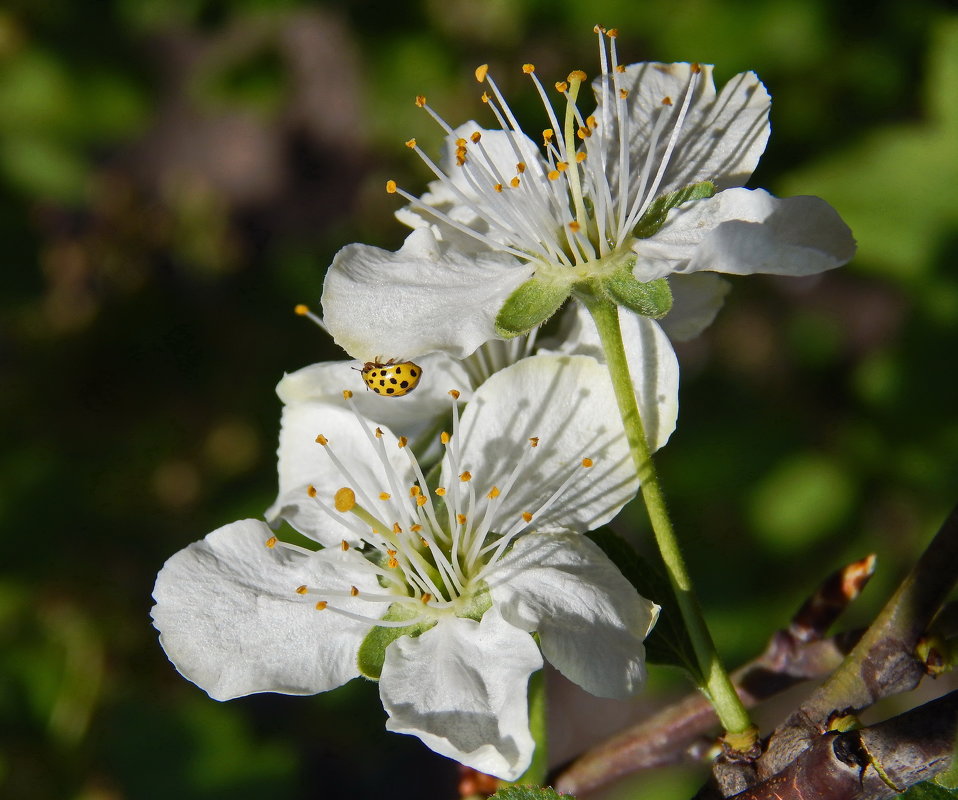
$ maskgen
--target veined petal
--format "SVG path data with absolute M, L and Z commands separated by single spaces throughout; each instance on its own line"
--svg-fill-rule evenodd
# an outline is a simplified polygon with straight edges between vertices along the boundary
M 675 428 L 678 412 L 679 365 L 674 350 L 659 323 L 619 307 L 618 311 L 620 327 L 646 437 L 653 452 L 665 445 Z M 559 351 L 566 353 L 591 356 L 601 363 L 606 361 L 594 322 L 583 304 L 576 304 L 573 319 Z
M 687 113 L 682 123 L 659 188 L 658 194 L 680 189 L 703 180 L 710 180 L 720 189 L 744 185 L 754 170 L 766 146 L 770 131 L 768 119 L 771 99 L 762 83 L 753 72 L 740 73 L 731 79 L 716 96 L 712 66 L 702 64 L 698 74 Z M 661 136 L 653 136 L 656 120 L 665 112 L 677 118 L 693 74 L 693 65 L 686 63 L 640 63 L 627 66 L 618 77 L 618 85 L 629 93 L 626 102 L 629 110 L 630 148 L 632 162 L 637 170 L 644 163 L 650 140 L 656 142 L 656 151 L 651 163 L 656 170 L 666 154 L 673 126 L 671 119 Z M 600 78 L 594 84 L 601 104 Z
M 279 495 L 265 516 L 272 522 L 281 516 L 301 532 L 325 546 L 336 546 L 343 540 L 356 544 L 358 536 L 348 524 L 350 517 L 339 520 L 323 511 L 317 500 L 332 506 L 334 493 L 344 485 L 345 477 L 316 438 L 320 433 L 328 437 L 330 450 L 345 462 L 355 482 L 351 486 L 361 504 L 374 515 L 381 511 L 387 516 L 386 525 L 393 522 L 379 499 L 380 493 L 393 491 L 386 472 L 364 429 L 351 411 L 331 404 L 315 402 L 302 402 L 283 407 L 278 454 Z M 397 438 L 386 428 L 382 429 L 388 460 L 405 487 L 415 481 L 408 460 L 396 444 Z M 321 492 L 316 499 L 309 496 L 307 489 L 311 485 Z
M 506 623 L 494 608 L 490 608 L 479 622 L 450 616 L 417 638 L 403 637 L 389 645 L 380 681 L 380 695 L 388 715 L 387 730 L 414 735 L 435 751 L 483 772 L 508 780 L 516 779 L 529 766 L 535 745 L 529 730 L 527 697 L 528 677 L 542 666 L 542 658 L 532 636 Z
M 699 272 L 688 274 L 678 274 L 670 276 L 669 281 L 673 299 L 673 306 L 669 313 L 658 322 L 672 341 L 686 341 L 697 336 L 711 324 L 724 302 L 724 298 L 731 288 L 729 282 L 712 272 Z
M 295 591 L 299 585 L 332 580 L 370 590 L 379 590 L 374 573 L 357 570 L 338 550 L 321 551 L 311 556 L 265 546 L 272 532 L 259 520 L 244 520 L 221 527 L 171 557 L 158 574 L 153 596 L 156 602 L 151 614 L 165 652 L 181 674 L 219 701 L 265 691 L 289 694 L 311 694 L 332 689 L 357 676 L 356 652 L 370 625 L 318 610 Z M 347 598 L 339 604 L 349 608 L 351 601 Z
M 634 248 L 638 255 L 637 273 L 644 256 L 663 253 L 678 261 L 676 272 L 688 273 L 703 270 L 735 274 L 763 273 L 797 276 L 815 274 L 844 264 L 854 256 L 855 244 L 849 228 L 829 204 L 817 197 L 803 196 L 779 199 L 762 190 L 739 189 L 726 190 L 709 199 L 699 201 L 671 210 L 664 226 L 650 238 L 636 242 Z
M 640 596 L 598 546 L 586 538 L 573 534 L 529 534 L 517 539 L 510 553 L 501 560 L 487 578 L 496 606 L 507 621 L 525 630 L 539 632 L 543 655 L 564 675 L 596 696 L 625 698 L 637 691 L 645 679 L 645 651 L 642 642 L 657 619 L 659 607 Z
M 324 319 L 337 343 L 353 356 L 363 361 L 394 357 L 413 359 L 431 351 L 443 351 L 460 358 L 468 355 L 484 342 L 496 338 L 493 320 L 507 297 L 533 274 L 533 267 L 505 253 L 463 254 L 437 241 L 431 229 L 414 229 L 400 250 L 394 253 L 365 245 L 352 244 L 339 251 L 326 275 L 322 300 Z
M 483 482 L 475 487 L 481 495 L 505 480 L 528 453 L 530 437 L 538 437 L 538 445 L 516 482 L 496 511 L 492 530 L 506 530 L 525 513 L 532 513 L 577 470 L 582 473 L 553 504 L 531 523 L 537 529 L 559 528 L 585 531 L 607 522 L 635 495 L 638 485 L 610 380 L 604 367 L 591 357 L 541 355 L 527 358 L 497 373 L 482 384 L 463 414 L 460 429 L 462 467 Z M 589 457 L 595 464 L 586 470 L 580 462 Z M 443 472 L 443 486 L 456 478 Z

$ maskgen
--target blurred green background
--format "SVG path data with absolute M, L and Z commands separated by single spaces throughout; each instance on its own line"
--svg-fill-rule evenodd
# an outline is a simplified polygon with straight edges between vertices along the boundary
M 7 0 L 0 9 L 0 240 L 3 260 L 0 335 L 0 521 L 8 547 L 0 563 L 0 796 L 12 798 L 452 798 L 456 771 L 411 738 L 384 734 L 375 686 L 358 682 L 314 700 L 263 695 L 220 705 L 178 676 L 163 655 L 148 619 L 154 575 L 168 556 L 210 530 L 240 517 L 260 515 L 273 498 L 279 405 L 272 388 L 284 372 L 337 355 L 319 331 L 291 312 L 296 302 L 318 303 L 324 269 L 340 246 L 357 240 L 396 248 L 403 238 L 384 180 L 421 187 L 428 176 L 401 143 L 412 135 L 434 152 L 440 132 L 411 101 L 420 92 L 454 124 L 484 114 L 471 69 L 487 61 L 533 131 L 544 126 L 518 66 L 531 60 L 550 81 L 577 67 L 596 73 L 594 23 L 619 27 L 622 59 L 714 61 L 720 82 L 745 69 L 756 70 L 773 95 L 771 144 L 752 184 L 783 194 L 819 194 L 837 206 L 860 240 L 859 257 L 847 268 L 812 280 L 740 279 L 714 327 L 681 349 L 683 385 L 679 428 L 659 458 L 668 496 L 718 642 L 733 664 L 753 655 L 821 577 L 845 561 L 876 551 L 880 570 L 847 623 L 867 623 L 958 497 L 958 8 L 946 2 L 791 0 L 594 0 L 427 0 L 330 3 L 181 0 Z M 687 798 L 701 775 L 676 770 L 634 784 L 622 797 Z M 677 690 L 670 676 L 654 674 L 649 697 Z M 638 511 L 620 526 L 644 536 Z

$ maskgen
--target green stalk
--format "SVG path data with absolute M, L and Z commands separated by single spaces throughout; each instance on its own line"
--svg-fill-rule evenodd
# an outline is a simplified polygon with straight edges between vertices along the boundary
M 651 457 L 632 382 L 620 329 L 617 306 L 612 302 L 584 292 L 577 293 L 578 298 L 586 305 L 596 324 L 639 479 L 644 500 L 658 546 L 697 660 L 703 683 L 700 687 L 713 705 L 734 749 L 748 751 L 754 727 L 718 655 L 693 588 L 666 506 L 664 495 Z

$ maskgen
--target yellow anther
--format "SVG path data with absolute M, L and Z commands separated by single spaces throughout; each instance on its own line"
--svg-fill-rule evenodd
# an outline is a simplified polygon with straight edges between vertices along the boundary
M 328 603 L 326 602 L 328 601 L 318 601 L 315 605 L 315 609 L 321 611 L 327 608 Z
M 615 38 L 617 37 L 619 32 L 617 28 L 613 28 L 606 31 L 606 35 L 611 38 Z
M 405 146 L 406 146 L 411 149 L 413 149 L 417 146 L 417 142 L 415 138 L 411 138 L 405 142 Z
M 277 537 L 273 536 L 266 540 L 265 545 L 267 548 L 272 549 L 275 547 L 278 542 Z
M 404 436 L 400 436 L 397 441 L 397 446 L 401 449 L 406 447 L 408 443 L 408 437 Z
M 421 489 L 419 485 L 414 485 L 410 487 L 409 493 L 411 497 L 418 497 L 421 493 Z
M 551 129 L 545 129 L 542 133 L 543 138 L 546 143 L 550 142 L 554 137 L 554 131 Z
M 454 400 L 458 400 L 460 398 L 461 394 L 458 390 L 454 389 L 448 391 L 448 393 Z
M 619 95 L 620 99 L 624 99 L 623 100 L 627 98 L 629 93 L 626 89 L 620 89 L 619 91 Z
M 587 80 L 587 76 L 585 72 L 581 70 L 573 70 L 569 75 L 567 79 L 570 83 L 574 81 L 584 82 Z
M 351 586 L 350 591 L 350 595 L 354 597 L 358 596 L 360 594 L 360 590 L 355 586 Z
M 518 162 L 516 165 L 516 169 L 519 174 L 521 174 L 525 172 L 526 168 L 526 164 L 523 162 Z
M 351 489 L 347 487 L 342 487 L 334 494 L 334 505 L 337 511 L 342 512 L 347 512 L 352 510 L 356 504 L 356 499 L 355 492 Z
M 443 487 L 438 487 L 435 491 L 436 496 L 444 497 L 446 494 L 446 489 Z
M 388 567 L 393 569 L 397 568 L 399 564 L 398 560 L 394 557 L 390 557 L 387 562 Z
M 424 593 L 421 598 L 421 602 L 425 605 L 432 600 L 432 595 L 429 593 Z
M 307 488 L 307 493 L 310 498 L 315 498 L 317 495 L 317 491 L 314 485 L 309 485 Z
M 532 447 L 537 447 L 539 442 L 539 437 L 531 437 L 530 439 L 529 437 L 529 442 Z
M 465 525 L 467 521 L 467 516 L 461 513 L 456 515 L 457 523 L 461 525 Z
M 582 162 L 587 159 L 587 154 L 585 151 L 581 151 L 576 154 L 575 159 L 578 164 Z
M 307 316 L 310 312 L 308 306 L 304 304 L 297 304 L 294 309 L 295 314 L 302 316 Z
M 569 166 L 567 162 L 561 161 L 556 163 L 556 168 L 559 172 L 563 172 L 567 170 Z
M 579 127 L 576 132 L 576 136 L 581 140 L 584 140 L 590 136 L 591 136 L 591 131 L 583 127 Z
M 582 459 L 581 464 L 584 468 L 591 468 L 594 464 L 593 460 L 587 457 Z
M 501 183 L 497 183 L 493 186 L 494 190 L 498 193 L 501 193 L 503 190 L 503 186 Z
M 586 124 L 590 129 L 594 129 L 598 127 L 598 123 L 594 115 L 590 115 L 586 120 Z
M 353 397 L 353 393 L 352 391 L 347 389 L 343 391 L 343 398 L 347 400 L 351 399 Z
M 324 446 L 328 445 L 328 439 L 324 435 L 320 434 L 316 436 L 315 442 L 320 444 Z
M 305 584 L 300 586 L 295 589 L 296 593 L 300 595 L 304 595 L 308 593 L 308 588 Z
M 625 73 L 626 69 L 625 65 L 616 65 L 615 69 L 617 73 Z
M 568 227 L 571 232 L 576 233 L 580 231 L 581 227 L 580 223 L 576 221 L 571 221 L 573 222 L 568 223 Z
M 387 547 L 387 552 L 386 550 L 388 556 L 392 557 L 396 556 L 398 551 L 394 549 L 388 548 Z
M 491 99 L 491 97 L 487 92 L 483 92 L 483 93 L 480 99 L 484 103 L 489 103 Z
M 417 523 L 411 526 L 409 530 L 413 533 L 417 533 L 421 531 L 422 529 L 422 525 Z
M 415 501 L 417 506 L 421 507 L 425 506 L 428 502 L 428 497 L 421 495 L 417 497 Z
M 552 170 L 547 175 L 548 179 L 553 181 L 557 180 L 560 176 L 560 172 L 556 170 Z
M 379 495 L 379 499 L 382 501 L 386 501 L 392 498 L 390 494 L 385 492 L 381 492 Z
M 466 161 L 465 157 L 461 156 L 457 156 L 456 161 L 456 165 L 460 167 L 462 167 L 466 162 Z
M 535 67 L 533 63 L 527 63 L 522 66 L 522 71 L 526 74 L 530 74 L 535 72 Z
M 442 432 L 440 435 L 440 440 L 441 444 L 446 445 L 449 443 L 451 437 L 448 432 Z
M 487 498 L 492 499 L 497 498 L 500 494 L 500 489 L 494 485 L 487 494 Z
M 517 188 L 520 184 L 520 180 L 518 176 L 516 176 L 511 179 L 509 183 L 512 188 Z
M 392 194 L 397 192 L 397 184 L 395 180 L 388 180 L 386 183 L 386 192 Z
M 533 515 L 531 513 L 527 512 L 523 512 L 521 516 L 523 520 L 527 523 L 531 521 L 533 519 Z
M 569 87 L 568 83 L 563 81 L 555 82 L 555 89 L 561 93 L 565 93 Z
M 596 26 L 595 24 L 593 31 L 597 34 L 604 34 L 606 29 L 602 26 L 597 24 Z
M 691 72 L 694 74 L 699 74 L 701 71 L 701 66 L 698 62 L 691 64 Z
M 340 547 L 343 552 L 347 552 L 350 548 L 350 546 L 348 542 L 344 539 L 341 543 Z
M 382 429 L 378 427 L 377 426 L 374 432 L 376 438 L 382 438 L 384 434 L 383 433 Z
M 474 72 L 477 82 L 482 83 L 486 78 L 488 71 L 488 64 L 483 64 L 476 68 L 475 73 Z
M 426 103 L 426 97 L 422 95 L 417 95 L 415 99 L 415 103 L 419 108 L 425 107 Z
M 468 482 L 472 480 L 472 475 L 470 471 L 465 471 L 459 475 L 459 480 L 462 482 Z
M 672 106 L 673 104 L 671 97 L 667 96 L 662 99 L 661 104 L 665 106 Z
M 467 142 L 465 138 L 458 137 L 455 142 L 457 148 L 465 149 Z
M 393 526 L 392 528 L 392 532 L 397 535 L 403 532 L 403 530 L 397 521 Z
M 424 537 L 420 537 L 420 540 L 422 544 L 425 548 L 429 548 L 430 546 L 429 542 Z
M 470 137 L 471 141 L 475 144 L 479 143 L 481 139 L 481 131 L 475 131 Z

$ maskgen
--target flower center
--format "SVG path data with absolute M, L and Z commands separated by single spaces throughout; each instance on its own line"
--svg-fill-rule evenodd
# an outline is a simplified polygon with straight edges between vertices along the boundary
M 404 455 L 409 469 L 397 469 L 387 450 L 387 434 L 380 428 L 371 429 L 356 408 L 349 390 L 344 395 L 386 474 L 387 487 L 372 489 L 368 480 L 358 480 L 349 467 L 350 458 L 341 458 L 332 441 L 322 434 L 315 437 L 346 483 L 326 498 L 313 485 L 307 489 L 309 497 L 326 514 L 349 528 L 355 539 L 341 542 L 344 559 L 374 579 L 382 591 L 370 592 L 354 586 L 304 585 L 295 588 L 296 593 L 314 603 L 318 610 L 331 611 L 379 625 L 401 627 L 449 614 L 480 617 L 485 608 L 476 605 L 485 588 L 484 580 L 517 536 L 527 532 L 594 462 L 585 457 L 574 466 L 557 490 L 534 507 L 510 519 L 502 513 L 505 501 L 534 457 L 539 439 L 532 436 L 509 474 L 481 487 L 470 471 L 463 469 L 459 444 L 458 392 L 453 391 L 453 432 L 440 435 L 446 485 L 430 489 L 422 469 L 405 436 L 395 440 L 395 445 Z M 370 614 L 358 614 L 340 607 L 336 601 L 346 597 L 369 601 Z M 384 613 L 396 604 L 406 608 L 399 621 L 383 620 Z M 306 553 L 310 552 L 272 538 L 267 543 L 269 547 L 282 546 Z
M 639 110 L 651 114 L 651 123 L 639 129 L 632 117 L 635 100 L 629 101 L 634 79 L 619 62 L 616 47 L 617 30 L 597 27 L 601 74 L 594 87 L 599 101 L 594 115 L 584 117 L 576 104 L 587 75 L 578 69 L 554 86 L 564 96 L 565 106 L 561 121 L 531 63 L 523 66 L 523 72 L 532 79 L 551 126 L 543 131 L 541 152 L 524 133 L 485 64 L 476 70 L 476 80 L 488 86 L 482 97 L 495 116 L 500 129 L 487 131 L 454 129 L 419 96 L 416 101 L 443 129 L 455 149 L 442 168 L 421 150 L 414 139 L 407 142 L 435 175 L 443 191 L 432 195 L 456 198 L 445 210 L 388 182 L 387 191 L 402 195 L 414 209 L 470 236 L 494 250 L 508 252 L 521 260 L 561 268 L 577 268 L 579 278 L 594 275 L 598 263 L 631 246 L 634 228 L 657 195 L 688 116 L 691 102 L 700 81 L 701 68 L 693 63 L 681 102 L 663 96 L 656 108 Z

